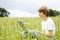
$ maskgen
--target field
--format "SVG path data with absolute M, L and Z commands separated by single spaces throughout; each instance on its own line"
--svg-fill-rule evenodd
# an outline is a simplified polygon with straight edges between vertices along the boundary
M 24 23 L 26 28 L 30 30 L 36 30 L 41 31 L 41 23 L 42 19 L 40 18 L 8 18 L 4 17 L 6 18 L 0 18 L 0 40 L 23 40 L 23 39 L 21 35 L 22 30 L 23 31 L 20 26 L 18 22 L 16 21 L 20 20 L 23 20 Z M 60 40 L 60 17 L 50 17 L 54 20 L 56 27 L 56 31 L 55 35 L 54 40 Z M 42 40 L 44 40 L 44 36 L 42 34 L 40 38 Z M 29 36 L 28 38 L 27 36 L 27 40 L 30 40 Z

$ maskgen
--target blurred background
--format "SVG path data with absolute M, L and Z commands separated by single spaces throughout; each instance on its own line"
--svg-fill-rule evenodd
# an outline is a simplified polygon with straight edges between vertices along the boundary
M 48 7 L 50 9 L 52 10 L 50 11 L 54 11 L 56 14 L 56 11 L 60 11 L 60 7 L 59 3 L 60 5 L 60 0 L 0 0 L 0 8 L 4 8 L 5 9 L 10 13 L 9 16 L 10 17 L 39 17 L 38 14 L 38 12 L 37 12 L 40 7 L 44 5 Z M 52 13 L 52 15 L 53 15 L 53 14 Z

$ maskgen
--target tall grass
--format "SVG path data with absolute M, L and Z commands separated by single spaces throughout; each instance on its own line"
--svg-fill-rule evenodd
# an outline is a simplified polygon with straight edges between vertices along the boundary
M 26 28 L 30 30 L 36 30 L 41 31 L 41 23 L 42 19 L 40 18 L 8 18 L 4 17 L 6 18 L 0 18 L 0 40 L 23 40 L 21 33 L 23 31 L 20 26 L 18 22 L 16 21 L 20 20 L 23 20 L 24 23 Z M 54 20 L 56 27 L 56 34 L 54 38 L 54 40 L 60 40 L 60 17 L 52 17 L 53 21 Z M 44 40 L 44 38 L 42 34 L 40 38 L 42 40 Z M 31 39 L 28 37 L 27 37 L 27 40 Z

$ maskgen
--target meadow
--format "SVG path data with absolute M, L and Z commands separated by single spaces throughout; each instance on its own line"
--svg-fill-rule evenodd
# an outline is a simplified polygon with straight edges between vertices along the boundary
M 23 40 L 21 33 L 23 31 L 18 22 L 16 21 L 20 20 L 18 21 L 23 20 L 24 23 L 26 28 L 30 30 L 36 30 L 41 31 L 41 23 L 42 19 L 40 18 L 29 18 L 31 17 L 23 18 L 9 18 L 5 17 L 1 18 L 0 16 L 0 40 Z M 55 35 L 54 40 L 60 40 L 60 17 L 50 17 L 54 20 L 56 28 L 56 32 Z M 40 40 L 44 40 L 44 36 L 42 35 L 41 34 Z M 29 36 L 28 38 L 27 36 L 27 40 L 30 40 Z

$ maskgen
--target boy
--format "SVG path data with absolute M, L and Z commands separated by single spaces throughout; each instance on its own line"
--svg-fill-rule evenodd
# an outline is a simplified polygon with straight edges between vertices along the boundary
M 42 24 L 42 34 L 45 34 L 46 36 L 46 40 L 53 40 L 53 37 L 55 33 L 55 25 L 52 19 L 50 18 L 49 17 L 48 12 L 48 8 L 46 6 L 42 6 L 38 11 L 39 12 L 39 16 L 43 19 Z

